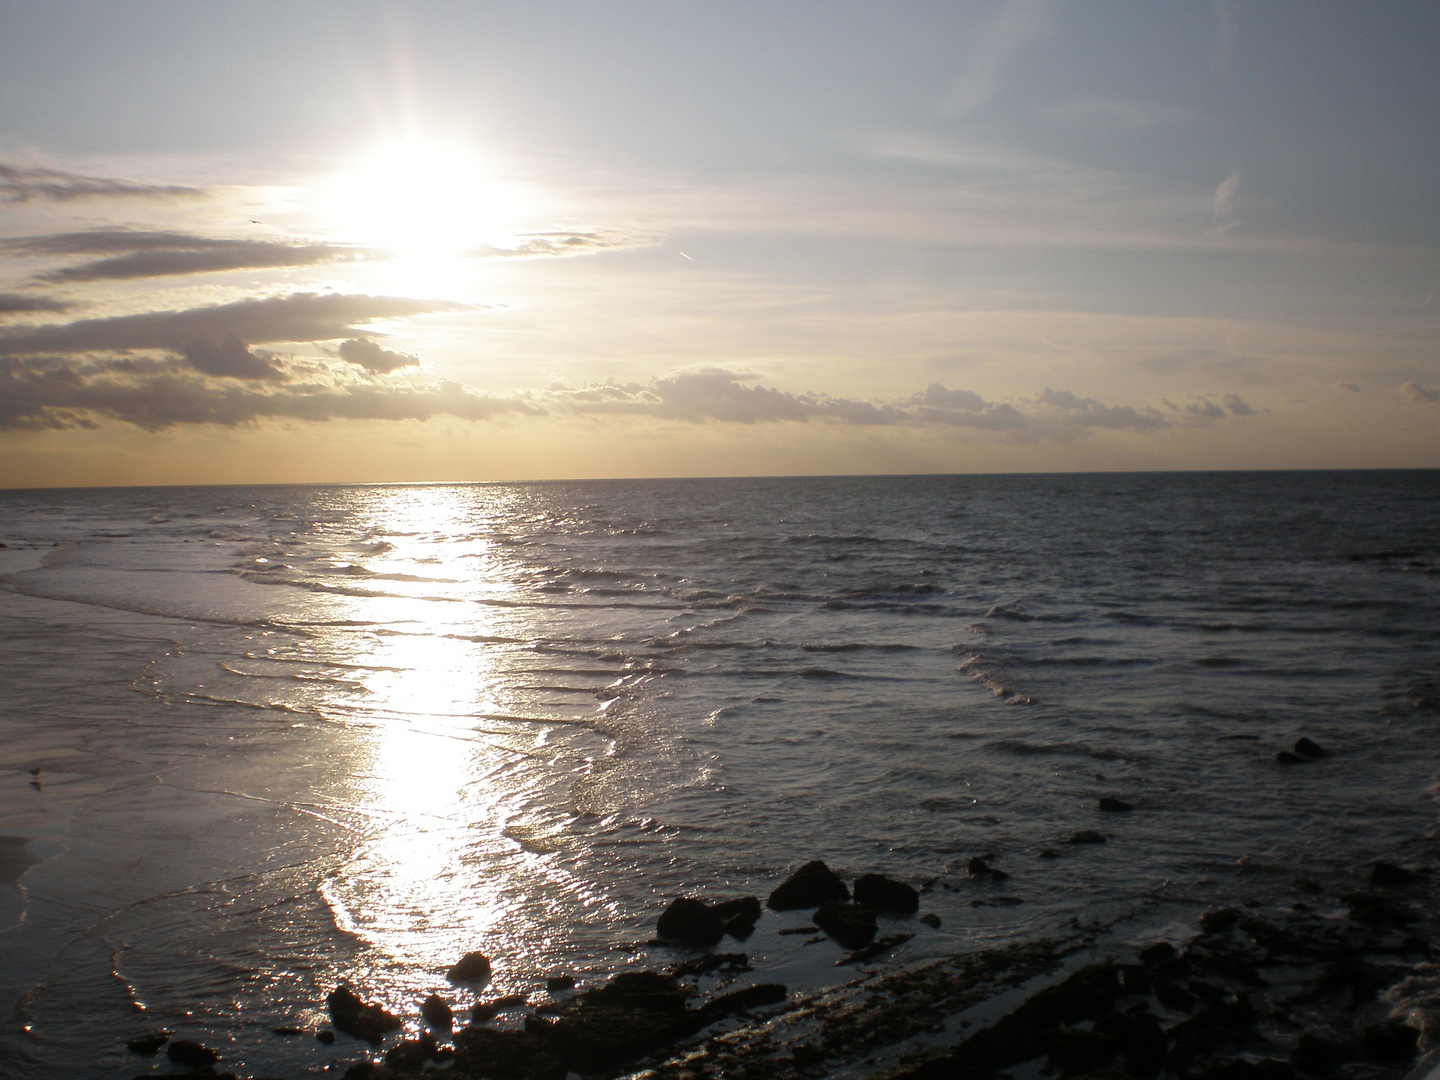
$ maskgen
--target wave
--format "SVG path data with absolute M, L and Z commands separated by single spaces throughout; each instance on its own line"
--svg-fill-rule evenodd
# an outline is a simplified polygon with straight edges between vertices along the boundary
M 989 748 L 997 749 L 1021 756 L 1034 756 L 1053 755 L 1086 757 L 1102 761 L 1123 761 L 1138 764 L 1148 762 L 1149 756 L 1142 753 L 1115 749 L 1107 747 L 1094 747 L 1086 743 L 1078 741 L 1039 743 L 1016 739 L 1005 739 L 985 744 Z

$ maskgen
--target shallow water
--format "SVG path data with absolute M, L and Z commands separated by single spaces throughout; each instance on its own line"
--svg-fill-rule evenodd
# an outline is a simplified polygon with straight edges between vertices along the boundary
M 0 493 L 0 834 L 26 838 L 32 864 L 0 898 L 0 990 L 17 1008 L 0 1035 L 0 1071 L 17 1077 L 130 1075 L 139 1067 L 123 1041 L 158 1025 L 218 1047 L 228 1066 L 300 1077 L 358 1051 L 270 1033 L 279 1024 L 323 1025 L 323 995 L 343 977 L 410 1014 L 459 954 L 478 947 L 495 959 L 494 993 L 531 990 L 550 973 L 598 979 L 621 965 L 668 963 L 673 953 L 644 945 L 670 896 L 766 893 L 796 864 L 818 856 L 848 877 L 876 869 L 928 887 L 923 906 L 943 919 L 898 952 L 895 963 L 1224 899 L 1278 895 L 1299 874 L 1330 884 L 1376 856 L 1409 857 L 1433 827 L 1440 670 L 1440 473 L 1418 472 L 729 480 L 377 487 L 192 488 Z M 775 933 L 801 916 L 767 916 L 745 950 L 797 988 L 834 979 L 835 949 Z M 1272 757 L 1304 733 L 1333 751 L 1326 760 L 1285 768 Z M 981 853 L 1012 875 L 1001 883 L 973 881 L 964 866 Z M 1109 843 L 1084 848 L 1061 842 L 1082 827 L 1106 832 Z M 1125 816 L 1094 808 L 1106 794 L 1135 804 Z

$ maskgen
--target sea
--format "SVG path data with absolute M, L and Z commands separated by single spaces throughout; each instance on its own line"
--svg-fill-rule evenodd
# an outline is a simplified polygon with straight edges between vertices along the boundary
M 212 1047 L 240 1075 L 317 1077 L 365 1049 L 347 1037 L 324 1045 L 325 995 L 343 981 L 416 1023 L 418 1002 L 437 990 L 456 1007 L 510 992 L 542 999 L 552 975 L 595 986 L 617 970 L 664 967 L 689 954 L 654 942 L 656 917 L 674 897 L 763 897 L 800 864 L 819 858 L 848 880 L 873 871 L 913 884 L 938 927 L 890 919 L 915 936 L 867 965 L 836 967 L 840 946 L 783 932 L 809 914 L 767 912 L 743 948 L 758 975 L 801 992 L 999 944 L 1083 934 L 1102 944 L 1184 925 L 1211 904 L 1266 903 L 1304 883 L 1329 896 L 1355 886 L 1373 860 L 1435 866 L 1440 708 L 1440 471 L 1370 471 L 647 480 L 482 484 L 123 488 L 0 491 L 0 1076 L 27 1078 L 132 1076 L 168 1066 L 129 1052 L 126 1041 L 161 1028 Z M 443 972 L 472 949 L 492 959 L 489 986 L 451 988 Z M 1302 736 L 1327 751 L 1320 760 L 1276 761 Z M 976 856 L 1009 877 L 969 873 Z M 1088 829 L 1105 843 L 1066 843 Z

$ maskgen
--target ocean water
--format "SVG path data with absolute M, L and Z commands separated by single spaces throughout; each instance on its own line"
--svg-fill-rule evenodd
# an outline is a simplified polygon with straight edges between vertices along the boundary
M 922 908 L 941 917 L 881 964 L 906 965 L 995 943 L 1185 919 L 1207 904 L 1281 896 L 1299 876 L 1339 891 L 1371 860 L 1434 861 L 1440 698 L 1440 472 L 1369 472 L 619 481 L 501 485 L 246 487 L 0 492 L 0 986 L 0 1075 L 128 1077 L 149 1067 L 123 1044 L 159 1026 L 212 1046 L 240 1073 L 314 1076 L 360 1048 L 273 1034 L 275 1026 L 325 1027 L 324 995 L 342 979 L 408 1015 L 434 989 L 468 1003 L 441 975 L 466 950 L 483 949 L 496 969 L 485 995 L 534 991 L 555 973 L 592 983 L 623 967 L 672 963 L 677 952 L 647 943 L 672 896 L 764 895 L 801 862 L 820 857 L 847 878 L 877 870 L 925 887 Z M 857 975 L 832 967 L 840 949 L 778 933 L 806 916 L 767 914 L 745 948 L 760 977 L 804 990 Z M 1324 760 L 1286 768 L 1273 757 L 1304 734 L 1331 751 Z M 1000 883 L 965 872 L 976 854 L 1011 874 Z M 1064 845 L 1078 828 L 1104 832 L 1105 845 Z M 1097 810 L 1103 795 L 1133 803 L 1127 815 Z

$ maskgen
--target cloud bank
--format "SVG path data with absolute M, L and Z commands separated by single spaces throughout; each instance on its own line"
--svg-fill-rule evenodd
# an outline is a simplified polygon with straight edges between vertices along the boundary
M 159 185 L 83 175 L 49 168 L 16 166 L 0 163 L 0 202 L 27 203 L 37 199 L 61 201 L 100 197 L 118 197 L 155 199 L 200 197 L 206 193 L 202 189 L 181 185 Z

